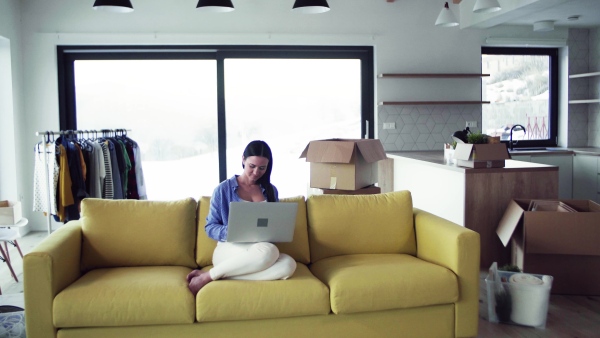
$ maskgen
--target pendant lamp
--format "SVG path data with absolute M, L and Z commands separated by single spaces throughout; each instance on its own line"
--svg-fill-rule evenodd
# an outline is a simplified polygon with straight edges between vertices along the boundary
M 101 10 L 118 13 L 128 13 L 134 10 L 130 0 L 95 0 L 93 7 L 96 10 Z
M 307 14 L 315 14 L 322 13 L 326 12 L 330 10 L 329 6 L 326 0 L 296 0 L 293 6 L 292 11 Z
M 455 16 L 449 7 L 448 2 L 446 2 L 443 9 L 441 11 L 435 23 L 436 26 L 445 27 L 451 27 L 458 26 L 459 24 Z
M 478 13 L 490 13 L 495 12 L 501 10 L 500 4 L 499 4 L 498 0 L 477 0 L 473 9 L 473 12 Z
M 199 0 L 199 1 L 196 7 L 197 10 L 207 12 L 216 12 L 221 13 L 226 12 L 230 12 L 234 10 L 234 7 L 231 0 Z

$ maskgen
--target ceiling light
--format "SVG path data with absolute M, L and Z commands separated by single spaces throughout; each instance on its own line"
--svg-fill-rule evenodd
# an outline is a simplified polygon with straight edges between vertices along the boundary
M 326 12 L 330 10 L 329 6 L 326 0 L 296 0 L 293 6 L 292 11 L 307 14 L 315 14 L 322 13 Z
M 221 13 L 226 12 L 230 12 L 234 10 L 234 7 L 231 0 L 199 0 L 199 1 L 196 7 L 197 10 L 205 12 L 216 12 Z
M 546 21 L 540 21 L 534 22 L 533 26 L 533 30 L 537 32 L 542 32 L 553 31 L 554 29 L 554 21 L 550 21 L 548 20 Z
M 443 9 L 441 11 L 437 18 L 436 22 L 435 23 L 436 26 L 447 27 L 451 27 L 458 26 L 459 24 L 455 16 L 449 7 L 448 2 L 446 2 Z
M 131 12 L 134 10 L 130 0 L 95 0 L 93 7 L 96 10 L 102 10 L 111 12 L 122 13 L 126 13 Z
M 498 0 L 477 0 L 473 9 L 473 12 L 478 13 L 490 13 L 495 12 L 501 10 L 500 4 L 499 4 Z

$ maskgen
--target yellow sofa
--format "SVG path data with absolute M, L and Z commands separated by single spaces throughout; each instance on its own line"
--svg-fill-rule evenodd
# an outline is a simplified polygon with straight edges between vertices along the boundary
M 194 297 L 188 290 L 185 276 L 194 268 L 210 269 L 212 253 L 216 243 L 205 235 L 204 226 L 210 199 L 170 201 L 148 201 L 87 199 L 82 202 L 80 220 L 70 222 L 53 233 L 24 258 L 24 285 L 27 338 L 58 337 L 64 338 L 77 337 L 331 337 L 468 337 L 477 335 L 479 279 L 479 234 L 413 207 L 410 192 L 403 191 L 383 194 L 350 196 L 330 195 L 290 198 L 282 200 L 299 205 L 294 242 L 277 244 L 279 249 L 295 258 L 299 266 L 291 279 L 276 281 L 251 281 L 219 280 L 208 284 Z

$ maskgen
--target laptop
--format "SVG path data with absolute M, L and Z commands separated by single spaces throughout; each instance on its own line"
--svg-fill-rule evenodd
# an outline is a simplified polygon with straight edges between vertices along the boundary
M 230 202 L 228 232 L 226 242 L 292 242 L 295 228 L 298 203 L 276 202 Z

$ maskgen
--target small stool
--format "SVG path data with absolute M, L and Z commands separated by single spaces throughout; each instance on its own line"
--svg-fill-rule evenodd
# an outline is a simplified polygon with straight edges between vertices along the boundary
M 0 227 L 0 260 L 4 261 L 7 265 L 13 277 L 17 283 L 18 279 L 12 267 L 9 254 L 8 247 L 9 243 L 15 247 L 16 247 L 21 257 L 23 258 L 23 255 L 18 243 L 17 239 L 21 238 L 18 230 L 13 227 L 20 227 L 24 226 L 28 224 L 28 220 L 25 218 L 23 218 L 14 225 L 4 225 Z

